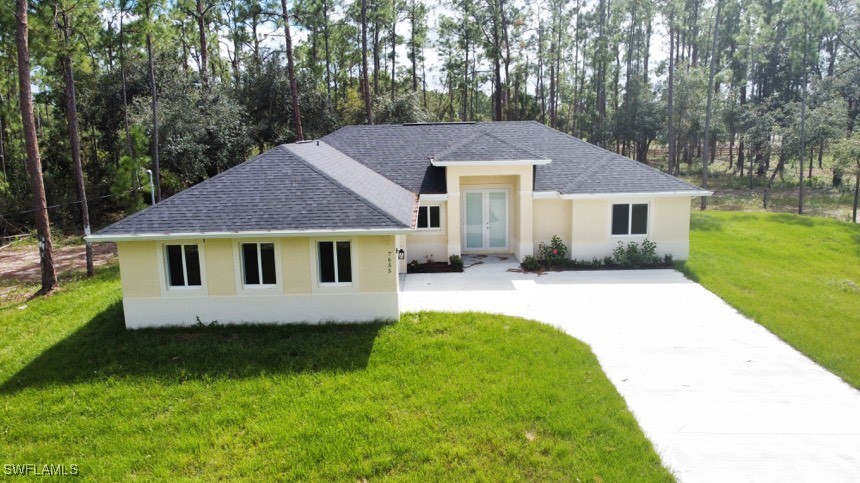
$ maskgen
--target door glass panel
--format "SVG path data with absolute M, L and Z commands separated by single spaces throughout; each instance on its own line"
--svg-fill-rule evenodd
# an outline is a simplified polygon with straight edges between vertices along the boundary
M 465 226 L 466 248 L 483 248 L 483 193 L 466 193 L 465 206 Z
M 504 248 L 507 244 L 506 236 L 507 228 L 507 212 L 506 192 L 489 192 L 488 208 L 489 216 L 489 247 L 494 248 Z

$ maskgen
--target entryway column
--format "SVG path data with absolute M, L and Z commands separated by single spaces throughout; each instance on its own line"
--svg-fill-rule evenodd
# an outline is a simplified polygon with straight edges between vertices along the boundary
M 522 261 L 524 257 L 533 255 L 534 248 L 533 235 L 533 227 L 534 223 L 533 218 L 533 192 L 530 190 L 520 190 L 518 195 L 519 209 L 519 239 L 515 254 L 518 260 Z M 522 185 L 524 180 L 520 179 Z
M 459 190 L 459 186 L 453 187 L 449 183 L 449 190 L 447 198 L 447 207 L 446 211 L 447 215 L 447 253 L 449 258 L 453 255 L 461 255 L 461 206 L 461 198 Z

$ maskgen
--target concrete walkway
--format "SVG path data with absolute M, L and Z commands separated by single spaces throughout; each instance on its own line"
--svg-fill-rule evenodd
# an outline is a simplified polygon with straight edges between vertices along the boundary
M 766 329 L 739 314 L 712 293 L 673 270 L 574 272 L 549 273 L 541 276 L 512 272 L 517 269 L 516 261 L 487 257 L 461 274 L 416 274 L 404 276 L 401 310 L 481 311 L 525 317 L 552 324 L 590 345 L 606 373 L 625 400 L 666 465 L 683 482 L 761 481 L 860 482 L 860 393 L 777 338 Z

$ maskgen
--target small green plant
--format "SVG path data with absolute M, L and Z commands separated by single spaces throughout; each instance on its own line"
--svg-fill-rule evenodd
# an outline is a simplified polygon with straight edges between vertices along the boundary
M 408 270 L 413 271 L 417 270 L 417 269 L 419 265 L 418 261 L 415 259 L 411 260 L 408 265 Z
M 673 260 L 673 256 L 669 253 L 666 253 L 663 258 L 663 262 L 668 265 L 672 264 Z
M 449 258 L 449 263 L 451 267 L 459 271 L 462 271 L 464 266 L 462 258 L 458 255 L 451 255 Z
M 558 267 L 563 265 L 567 259 L 568 248 L 558 236 L 554 235 L 548 245 L 542 241 L 539 245 L 539 256 L 541 261 L 549 267 Z
M 524 271 L 538 271 L 541 267 L 540 263 L 536 257 L 530 255 L 525 257 L 521 263 L 521 266 Z
M 658 265 L 664 261 L 656 254 L 656 243 L 650 241 L 646 239 L 641 246 L 635 242 L 630 241 L 625 248 L 623 242 L 619 241 L 617 247 L 613 250 L 612 259 L 612 263 L 627 268 L 638 268 L 644 266 L 649 266 Z

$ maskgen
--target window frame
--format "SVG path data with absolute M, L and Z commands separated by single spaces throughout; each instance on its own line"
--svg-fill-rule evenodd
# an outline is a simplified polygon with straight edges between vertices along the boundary
M 419 211 L 418 217 L 416 220 L 416 230 L 425 231 L 442 231 L 442 221 L 443 213 L 441 205 L 435 204 L 430 205 L 421 205 L 418 207 Z M 431 220 L 430 212 L 433 208 L 437 209 L 439 214 L 438 218 L 439 222 L 439 226 L 430 226 L 431 224 L 430 220 Z M 427 226 L 421 227 L 418 223 L 420 219 L 420 209 L 427 209 Z
M 156 243 L 156 256 L 158 260 L 157 264 L 159 275 L 161 296 L 193 296 L 206 295 L 208 291 L 205 251 L 205 240 L 165 240 Z M 183 275 L 187 284 L 187 268 L 185 260 L 185 251 L 184 247 L 188 245 L 194 245 L 197 247 L 200 270 L 201 285 L 194 285 L 174 286 L 170 284 L 169 275 L 169 269 L 167 249 L 169 245 L 178 245 L 182 247 L 181 251 L 183 262 Z
M 644 238 L 649 237 L 651 225 L 651 202 L 640 200 L 638 201 L 610 201 L 608 209 L 609 215 L 608 231 L 611 238 L 634 238 L 639 237 Z M 613 234 L 614 208 L 617 205 L 626 205 L 628 214 L 627 227 L 627 232 L 623 234 Z M 633 218 L 633 205 L 646 205 L 645 233 L 637 234 L 632 234 Z
M 318 288 L 349 288 L 357 286 L 357 280 L 358 276 L 356 260 L 355 240 L 351 238 L 320 238 L 311 240 L 311 250 L 313 254 L 311 258 L 313 276 L 315 277 L 314 286 Z M 332 247 L 335 272 L 335 282 L 322 282 L 321 258 L 320 243 L 332 243 Z M 344 242 L 349 243 L 350 257 L 350 269 L 351 281 L 347 282 L 340 282 L 338 273 L 337 244 Z
M 257 239 L 238 239 L 233 242 L 233 250 L 236 291 L 237 294 L 252 295 L 274 295 L 282 293 L 284 275 L 283 275 L 281 257 L 281 247 L 278 240 L 265 238 Z M 253 244 L 257 245 L 258 268 L 258 273 L 260 277 L 261 284 L 245 284 L 244 261 L 244 256 L 242 248 L 243 244 Z M 261 244 L 272 244 L 274 249 L 274 265 L 276 284 L 262 284 L 262 267 Z

